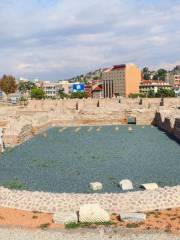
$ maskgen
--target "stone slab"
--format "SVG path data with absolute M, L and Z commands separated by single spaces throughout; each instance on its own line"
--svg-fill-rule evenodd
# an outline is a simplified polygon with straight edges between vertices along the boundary
M 108 212 L 107 212 L 99 206 L 101 205 L 95 204 L 87 204 L 80 207 L 79 214 L 79 221 L 82 222 L 94 223 L 97 222 L 106 222 L 110 221 L 110 217 Z
M 101 190 L 103 187 L 102 183 L 98 182 L 93 182 L 88 185 L 90 185 L 90 189 L 94 191 Z
M 142 213 L 120 213 L 120 219 L 124 221 L 128 221 L 137 222 L 145 221 L 146 219 L 146 214 Z
M 125 180 L 121 180 L 119 183 L 119 185 L 122 189 L 123 190 L 132 190 L 133 189 L 133 185 L 131 181 L 128 179 L 123 179 Z
M 157 183 L 149 183 L 145 184 L 141 184 L 140 186 L 142 186 L 140 187 L 146 190 L 154 190 L 158 189 L 158 187 Z
M 77 213 L 71 212 L 58 212 L 53 214 L 53 219 L 54 223 L 61 224 L 76 223 L 78 222 L 78 218 Z

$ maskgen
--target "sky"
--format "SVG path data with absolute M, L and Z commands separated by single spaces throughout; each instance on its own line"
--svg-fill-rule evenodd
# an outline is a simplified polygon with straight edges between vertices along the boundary
M 130 63 L 135 63 L 141 68 L 145 66 L 155 69 L 162 67 L 169 69 L 180 64 L 180 0 L 76 0 L 0 0 L 0 77 L 4 74 L 11 74 L 17 77 L 24 77 L 30 79 L 52 80 L 53 81 L 70 78 L 79 74 L 88 72 L 103 67 L 107 67 L 115 64 Z

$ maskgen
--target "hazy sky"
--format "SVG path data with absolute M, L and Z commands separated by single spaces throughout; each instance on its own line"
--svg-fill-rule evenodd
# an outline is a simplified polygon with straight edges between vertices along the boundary
M 0 0 L 0 76 L 4 73 L 8 74 L 12 74 L 17 77 L 24 76 L 22 77 L 55 80 L 72 77 L 72 76 L 102 67 L 129 62 L 135 63 L 140 67 L 147 65 L 154 68 L 163 67 L 171 68 L 175 65 L 180 64 L 180 0 L 77 0 Z

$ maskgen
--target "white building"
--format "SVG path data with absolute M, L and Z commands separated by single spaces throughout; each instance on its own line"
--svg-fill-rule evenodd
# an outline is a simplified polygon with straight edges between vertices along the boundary
M 61 89 L 61 87 L 59 83 L 54 83 L 49 81 L 46 81 L 42 82 L 42 87 L 44 91 L 46 96 L 52 98 L 57 97 L 58 94 L 60 89 Z

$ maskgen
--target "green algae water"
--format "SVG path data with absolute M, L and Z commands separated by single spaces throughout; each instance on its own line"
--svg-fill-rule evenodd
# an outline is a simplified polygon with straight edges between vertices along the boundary
M 60 192 L 89 193 L 89 183 L 96 181 L 102 182 L 103 186 L 102 192 L 122 192 L 117 183 L 123 179 L 130 179 L 133 183 L 136 191 L 142 183 L 156 182 L 161 186 L 171 186 L 180 184 L 180 146 L 178 142 L 171 139 L 163 132 L 154 127 L 148 126 L 144 128 L 140 126 L 132 125 L 133 131 L 129 133 L 128 126 L 120 126 L 118 131 L 115 130 L 115 126 L 103 126 L 100 131 L 96 131 L 98 127 L 93 127 L 92 131 L 88 131 L 89 127 L 81 127 L 80 131 L 75 132 L 75 128 L 68 128 L 61 132 L 56 128 L 52 128 L 47 131 L 47 136 L 41 134 L 26 142 L 12 149 L 7 150 L 0 158 L 0 184 L 8 187 L 24 189 L 25 188 L 32 191 Z

